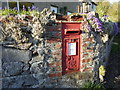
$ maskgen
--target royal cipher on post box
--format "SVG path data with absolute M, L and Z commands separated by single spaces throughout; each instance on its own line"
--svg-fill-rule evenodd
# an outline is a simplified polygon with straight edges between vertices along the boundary
M 62 23 L 62 68 L 63 74 L 69 73 L 71 72 L 75 72 L 80 70 L 80 49 L 81 39 L 80 41 L 81 37 L 80 39 L 81 29 L 80 30 L 81 26 L 81 23 L 66 22 L 67 23 L 63 22 L 65 23 Z

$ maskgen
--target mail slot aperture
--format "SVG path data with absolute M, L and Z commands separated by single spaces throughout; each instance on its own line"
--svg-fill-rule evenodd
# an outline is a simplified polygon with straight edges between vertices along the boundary
M 65 34 L 68 34 L 66 35 L 71 34 L 80 34 L 80 30 L 78 29 L 65 29 Z
M 65 33 L 79 33 L 79 31 L 68 31 Z

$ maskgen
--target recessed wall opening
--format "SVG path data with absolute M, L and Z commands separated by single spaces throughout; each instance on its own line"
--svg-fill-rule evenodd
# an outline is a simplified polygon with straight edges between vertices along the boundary
M 79 34 L 79 31 L 67 31 L 66 34 Z

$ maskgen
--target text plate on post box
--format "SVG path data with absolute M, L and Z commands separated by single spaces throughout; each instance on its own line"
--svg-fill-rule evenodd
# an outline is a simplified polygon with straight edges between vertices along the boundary
M 68 55 L 76 55 L 76 43 L 68 43 Z

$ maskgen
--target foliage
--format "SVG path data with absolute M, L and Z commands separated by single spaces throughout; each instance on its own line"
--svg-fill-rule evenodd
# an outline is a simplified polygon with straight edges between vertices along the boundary
M 110 3 L 108 1 L 104 0 L 100 1 L 102 2 L 97 2 L 97 6 L 96 11 L 99 15 L 101 17 L 105 15 L 107 15 L 108 10 L 110 7 Z
M 87 14 L 88 28 L 87 28 L 90 32 L 91 28 L 94 28 L 94 29 L 96 32 L 102 32 L 102 24 L 101 21 L 93 13 L 88 13 L 88 15 Z M 92 27 L 90 28 L 90 27 Z
M 110 20 L 114 22 L 118 22 L 119 21 L 118 16 L 118 9 L 119 11 L 118 6 L 120 4 L 116 3 L 113 3 L 109 8 L 107 14 L 108 15 L 109 15 Z
M 105 15 L 102 17 L 97 17 L 97 14 L 94 12 L 89 12 L 86 16 L 85 22 L 87 23 L 83 23 L 82 27 L 83 25 L 83 30 L 86 32 L 92 31 L 96 33 L 99 33 L 101 36 L 103 42 L 105 43 L 108 39 L 108 38 L 112 38 L 111 37 L 118 34 L 118 24 L 116 23 L 114 23 L 110 21 L 108 16 L 106 15 Z
M 117 24 L 112 22 L 109 20 L 107 15 L 102 16 L 104 17 L 98 18 L 95 13 L 96 12 L 91 12 L 89 13 L 88 13 L 86 18 L 86 22 L 84 26 L 84 30 L 87 31 L 92 31 L 100 33 L 100 35 L 104 36 L 102 35 L 104 34 L 108 34 L 112 36 L 117 34 L 118 32 L 118 28 Z
M 4 9 L 5 10 L 0 10 L 0 15 L 4 15 L 13 14 L 17 14 L 17 11 L 16 10 Z
M 100 83 L 99 84 L 95 84 L 89 81 L 90 82 L 88 82 L 83 85 L 83 89 L 84 88 L 88 90 L 95 90 L 100 89 L 101 90 L 105 90 L 104 86 Z
M 38 15 L 38 8 L 33 5 L 34 6 L 26 8 L 23 4 L 22 10 L 21 8 L 20 12 L 17 11 L 17 7 L 12 8 L 14 9 L 8 8 L 10 9 L 5 8 L 1 9 L 3 8 L 0 8 L 0 15 L 3 15 L 1 16 L 5 15 L 14 14 L 12 15 L 20 14 L 21 15 L 22 14 L 34 16 L 34 15 Z
M 105 0 L 99 0 L 99 2 L 97 2 L 97 6 L 96 11 L 99 15 L 101 17 L 105 15 L 108 15 L 109 16 L 109 20 L 113 22 L 119 22 L 120 21 L 120 17 L 118 16 L 120 13 L 120 12 L 118 12 L 120 4 L 116 2 L 111 4 L 109 1 Z
M 117 44 L 113 43 L 111 48 L 111 52 L 114 53 L 120 53 L 120 44 L 115 43 Z
M 115 36 L 111 49 L 111 52 L 114 53 L 120 53 L 120 33 L 117 33 L 119 34 Z

